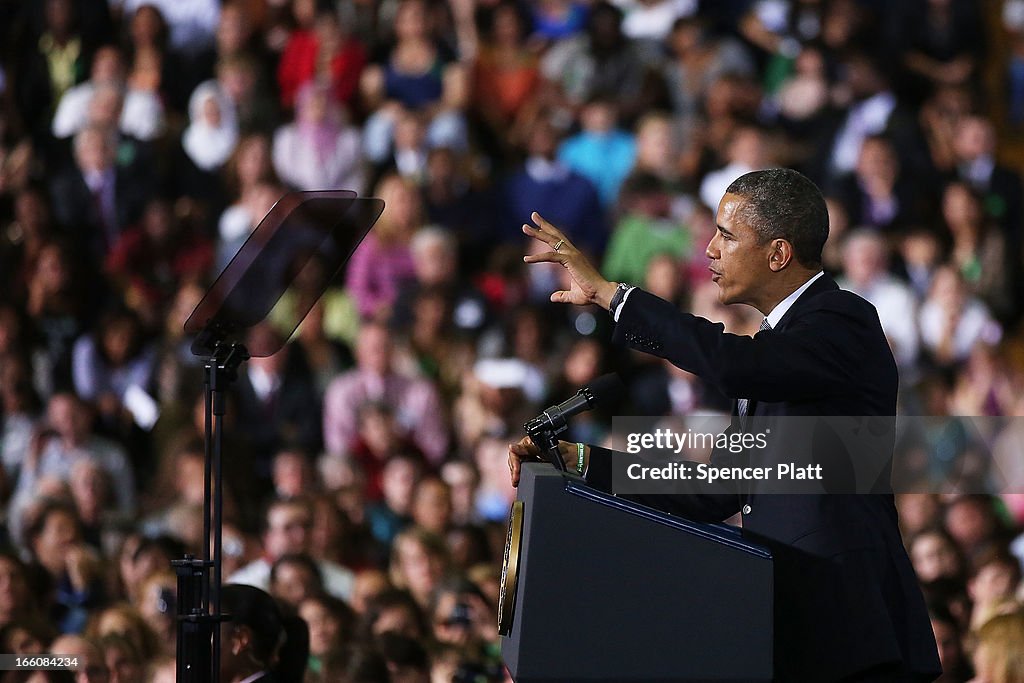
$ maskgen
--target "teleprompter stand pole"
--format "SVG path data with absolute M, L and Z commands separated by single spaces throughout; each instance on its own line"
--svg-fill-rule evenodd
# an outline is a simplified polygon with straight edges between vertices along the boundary
M 214 341 L 212 354 L 204 360 L 205 378 L 205 423 L 204 534 L 202 559 L 189 555 L 171 563 L 177 575 L 177 682 L 182 683 L 219 683 L 221 639 L 219 624 L 231 618 L 221 613 L 223 495 L 223 423 L 227 387 L 237 378 L 237 368 L 250 357 L 243 344 Z M 213 335 L 214 331 L 207 329 L 206 334 Z
M 201 558 L 189 555 L 172 563 L 178 578 L 177 639 L 177 683 L 220 683 L 221 623 L 231 618 L 221 612 L 223 491 L 222 447 L 226 392 L 242 363 L 252 357 L 268 357 L 279 351 L 343 267 L 383 211 L 383 200 L 358 197 L 355 192 L 344 190 L 319 190 L 287 193 L 266 214 L 185 321 L 185 333 L 194 336 L 190 352 L 204 361 L 205 377 L 204 545 Z M 275 324 L 290 326 L 291 331 L 276 341 L 264 343 L 248 333 L 266 320 L 283 296 L 294 284 L 307 294 L 296 298 L 298 303 L 281 308 L 283 318 Z M 299 273 L 307 274 L 301 287 L 295 282 Z

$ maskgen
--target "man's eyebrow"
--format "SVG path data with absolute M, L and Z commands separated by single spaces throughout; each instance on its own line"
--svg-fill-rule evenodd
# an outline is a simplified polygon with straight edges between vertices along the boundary
M 724 234 L 731 236 L 734 234 L 726 228 L 721 225 L 717 224 L 716 223 L 716 228 L 721 232 Z

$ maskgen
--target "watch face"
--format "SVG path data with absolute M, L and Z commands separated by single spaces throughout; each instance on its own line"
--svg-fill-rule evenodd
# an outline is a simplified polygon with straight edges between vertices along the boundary
M 503 558 L 498 605 L 498 630 L 500 635 L 507 636 L 510 632 L 514 615 L 514 605 L 518 574 L 519 558 L 524 511 L 524 503 L 518 500 L 512 503 L 509 515 L 509 521 Z

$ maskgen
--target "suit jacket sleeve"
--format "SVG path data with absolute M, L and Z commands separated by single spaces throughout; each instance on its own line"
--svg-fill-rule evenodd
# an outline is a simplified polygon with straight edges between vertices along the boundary
M 859 309 L 857 297 L 820 295 L 821 304 L 803 314 L 783 329 L 760 332 L 754 338 L 726 333 L 723 325 L 678 310 L 673 304 L 642 290 L 632 292 L 623 308 L 613 336 L 614 341 L 668 360 L 681 369 L 694 373 L 729 397 L 771 402 L 786 402 L 819 399 L 840 394 L 854 381 L 858 365 L 857 346 L 850 337 L 851 323 L 862 324 L 865 311 Z

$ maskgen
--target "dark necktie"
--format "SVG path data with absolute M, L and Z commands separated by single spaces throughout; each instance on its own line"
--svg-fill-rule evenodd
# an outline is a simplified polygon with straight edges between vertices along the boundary
M 747 417 L 749 399 L 743 398 L 739 398 L 737 404 L 737 409 L 740 417 Z M 773 329 L 772 328 L 767 319 L 768 318 L 764 318 L 761 323 L 759 328 L 759 332 L 762 332 Z

